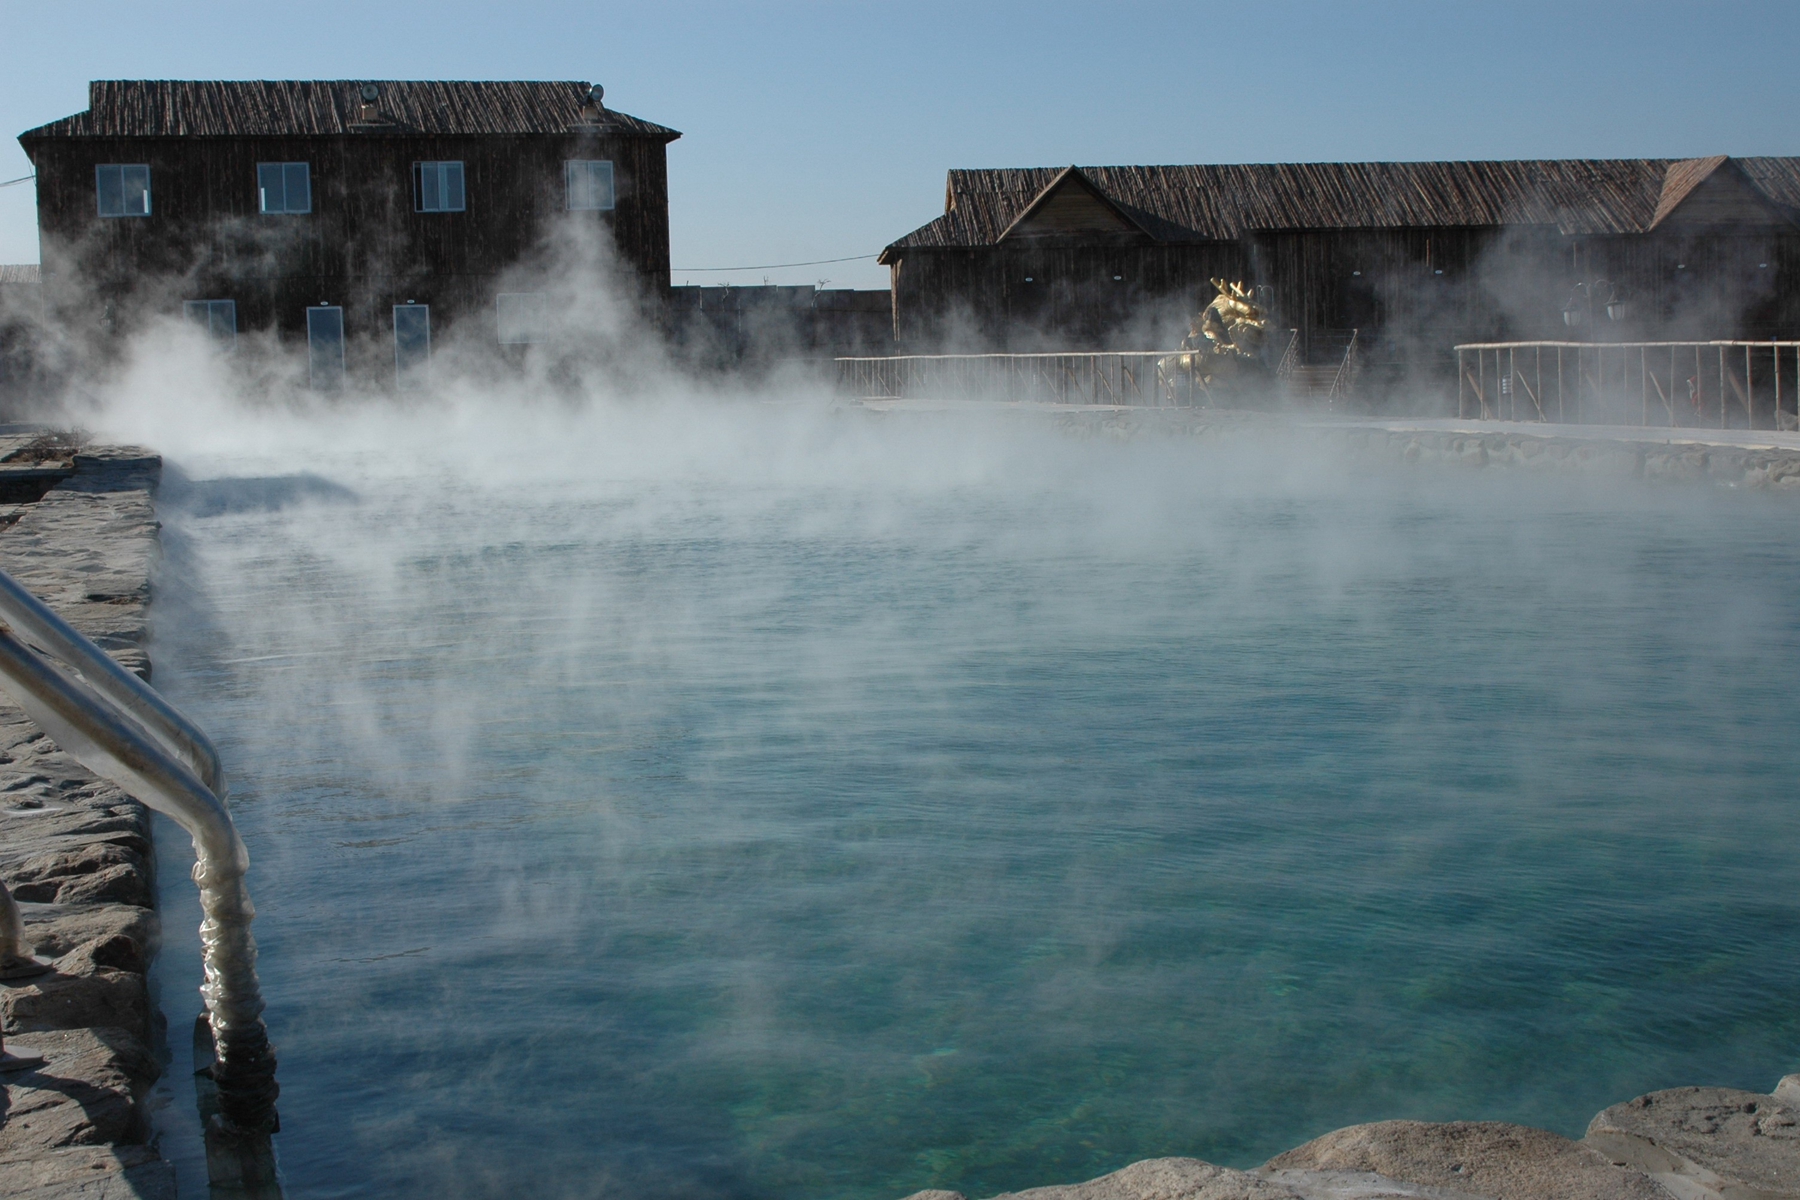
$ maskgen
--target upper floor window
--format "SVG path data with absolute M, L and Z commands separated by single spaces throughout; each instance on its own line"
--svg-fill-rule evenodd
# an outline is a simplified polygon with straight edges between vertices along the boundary
M 441 161 L 437 162 L 418 162 L 414 163 L 415 210 L 421 212 L 465 212 L 464 164 L 459 161 Z
M 612 210 L 615 204 L 613 165 L 610 161 L 596 160 L 571 160 L 566 162 L 567 209 L 572 210 Z
M 103 217 L 149 216 L 151 209 L 150 167 L 146 164 L 104 164 L 96 166 L 96 181 L 98 214 Z
M 257 167 L 260 211 L 265 214 L 302 214 L 311 212 L 309 163 L 301 162 L 259 163 Z

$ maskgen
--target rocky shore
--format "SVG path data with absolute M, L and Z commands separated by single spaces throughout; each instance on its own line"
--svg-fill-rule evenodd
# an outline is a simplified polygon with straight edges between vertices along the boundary
M 1769 1095 L 1723 1088 L 1687 1087 L 1651 1093 L 1600 1112 L 1579 1143 L 1541 1129 L 1496 1122 L 1431 1123 L 1397 1120 L 1347 1127 L 1277 1156 L 1252 1171 L 1232 1170 L 1187 1157 L 1146 1160 L 1085 1183 L 1033 1188 L 993 1200 L 1436 1200 L 1800 1200 L 1800 1075 L 1788 1075 Z M 965 1200 L 961 1193 L 933 1189 L 915 1193 L 905 1200 Z
M 59 751 L 11 702 L 0 696 L 0 874 L 22 910 L 27 944 L 51 971 L 0 983 L 0 1025 L 8 1052 L 43 1058 L 42 1066 L 0 1074 L 0 1194 L 15 1200 L 132 1197 L 173 1200 L 175 1171 L 152 1147 L 144 1097 L 161 1070 L 154 1052 L 162 1033 L 146 982 L 158 941 L 150 816 L 145 808 Z M 148 679 L 150 666 L 145 647 L 150 572 L 157 550 L 157 525 L 151 499 L 161 462 L 146 452 L 129 448 L 83 449 L 53 438 L 0 434 L 0 565 L 126 666 Z

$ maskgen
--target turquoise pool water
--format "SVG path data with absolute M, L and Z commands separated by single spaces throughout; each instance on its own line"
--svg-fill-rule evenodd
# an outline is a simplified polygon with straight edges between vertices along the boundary
M 1355 466 L 1256 439 L 1106 441 L 923 422 L 818 434 L 795 450 L 725 434 L 668 449 L 564 455 L 493 471 L 421 457 L 410 468 L 365 458 L 307 464 L 343 488 L 206 483 L 165 503 L 168 553 L 156 610 L 158 682 L 218 737 L 250 851 L 269 1021 L 281 1055 L 281 1153 L 290 1196 L 895 1198 L 930 1185 L 978 1194 L 1092 1176 L 1149 1155 L 1188 1154 L 1243 1167 L 1345 1123 L 1396 1116 L 1519 1120 L 1576 1136 L 1600 1107 L 1652 1088 L 1700 1081 L 1766 1089 L 1800 1060 L 1800 803 L 1800 507 L 1795 498 L 1613 480 Z M 165 830 L 163 1000 L 177 1044 L 197 1008 L 185 845 Z M 162 1119 L 191 1184 L 190 1096 L 175 1088 Z M 267 474 L 267 461 L 188 463 L 196 477 Z

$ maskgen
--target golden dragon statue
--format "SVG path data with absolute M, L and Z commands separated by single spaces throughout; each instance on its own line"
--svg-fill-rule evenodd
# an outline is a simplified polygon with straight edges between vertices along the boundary
M 1174 400 L 1176 391 L 1185 386 L 1193 398 L 1205 402 L 1215 390 L 1257 380 L 1268 373 L 1262 354 L 1269 318 L 1255 300 L 1253 292 L 1242 283 L 1212 279 L 1217 295 L 1192 321 L 1179 353 L 1158 360 L 1159 373 Z

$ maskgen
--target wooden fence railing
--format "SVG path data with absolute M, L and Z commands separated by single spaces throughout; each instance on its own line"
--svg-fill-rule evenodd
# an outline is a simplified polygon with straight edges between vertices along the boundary
M 1786 430 L 1800 429 L 1800 341 L 1645 342 L 1615 343 L 1537 342 L 1464 344 L 1457 346 L 1458 417 L 1567 423 Z
M 840 388 L 845 394 L 861 398 L 949 398 L 1032 403 L 1165 406 L 1202 403 L 1204 390 L 1181 363 L 1181 351 L 1141 352 L 921 355 L 836 359 Z

